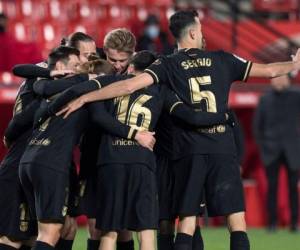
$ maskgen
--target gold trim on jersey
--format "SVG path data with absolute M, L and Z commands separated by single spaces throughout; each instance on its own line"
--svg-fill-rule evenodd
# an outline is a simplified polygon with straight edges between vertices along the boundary
M 95 79 L 91 79 L 91 80 L 96 82 L 98 85 L 99 89 L 103 88 L 102 87 L 102 86 L 99 80 Z
M 252 62 L 248 61 L 247 67 L 244 75 L 243 81 L 246 81 L 250 72 L 251 66 L 252 66 Z
M 19 208 L 20 210 L 20 223 L 19 228 L 21 232 L 26 232 L 28 229 L 29 224 L 28 219 L 29 221 L 29 216 L 28 212 L 29 214 L 28 208 L 26 204 L 27 203 L 21 203 Z
M 170 109 L 169 113 L 173 113 L 172 112 L 177 105 L 179 104 L 183 104 L 183 102 L 181 101 L 177 101 L 179 102 L 174 103 Z
M 149 69 L 146 69 L 145 72 L 148 72 L 155 77 L 156 81 L 157 84 L 159 81 L 159 79 L 156 73 Z

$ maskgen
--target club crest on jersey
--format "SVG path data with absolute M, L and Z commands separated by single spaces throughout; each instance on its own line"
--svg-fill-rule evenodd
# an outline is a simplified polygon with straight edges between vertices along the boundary
M 248 61 L 244 59 L 234 54 L 233 53 L 234 57 L 235 57 L 244 63 L 246 63 Z

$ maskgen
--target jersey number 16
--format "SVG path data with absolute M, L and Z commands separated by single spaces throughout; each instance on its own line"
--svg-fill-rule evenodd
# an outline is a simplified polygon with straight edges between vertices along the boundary
M 131 105 L 129 105 L 130 97 L 130 95 L 129 95 L 118 98 L 117 97 L 118 105 L 117 119 L 121 122 L 128 125 L 133 127 L 139 130 L 149 130 L 152 115 L 150 110 L 146 107 L 142 106 L 153 97 L 152 96 L 146 95 L 141 95 L 136 98 Z

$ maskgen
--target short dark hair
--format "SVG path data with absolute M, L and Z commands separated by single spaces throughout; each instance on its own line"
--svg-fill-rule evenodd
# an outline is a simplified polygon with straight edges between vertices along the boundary
M 189 26 L 195 24 L 195 17 L 197 17 L 199 16 L 197 11 L 195 10 L 183 10 L 175 13 L 170 17 L 169 24 L 169 28 L 172 34 L 176 40 L 180 40 L 183 37 L 185 29 Z
M 131 57 L 130 64 L 132 64 L 134 66 L 135 70 L 139 71 L 143 71 L 144 70 L 148 67 L 158 58 L 157 55 L 150 51 L 145 50 L 137 52 L 132 58 Z
M 65 63 L 67 63 L 70 55 L 74 55 L 79 56 L 80 54 L 79 50 L 75 48 L 66 46 L 59 46 L 51 51 L 48 57 L 48 67 L 50 70 L 54 69 L 56 64 L 58 61 L 62 61 Z
M 79 49 L 79 43 L 82 42 L 94 42 L 93 38 L 90 36 L 82 32 L 76 32 L 72 34 L 71 34 L 68 39 L 65 40 L 65 45 Z

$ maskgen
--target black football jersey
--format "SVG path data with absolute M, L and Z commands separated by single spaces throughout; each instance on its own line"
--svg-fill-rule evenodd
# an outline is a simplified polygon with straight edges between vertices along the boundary
M 198 49 L 183 49 L 172 55 L 160 58 L 144 71 L 148 73 L 153 77 L 155 83 L 166 83 L 173 89 L 183 102 L 192 107 L 203 111 L 216 113 L 217 112 L 226 112 L 228 105 L 228 100 L 231 84 L 236 81 L 246 81 L 252 65 L 252 63 L 236 56 L 222 51 L 211 52 Z M 173 158 L 177 159 L 189 154 L 202 153 L 236 153 L 232 130 L 229 126 L 209 127 L 205 129 L 189 130 L 179 124 L 174 128 L 173 139 L 174 150 Z

